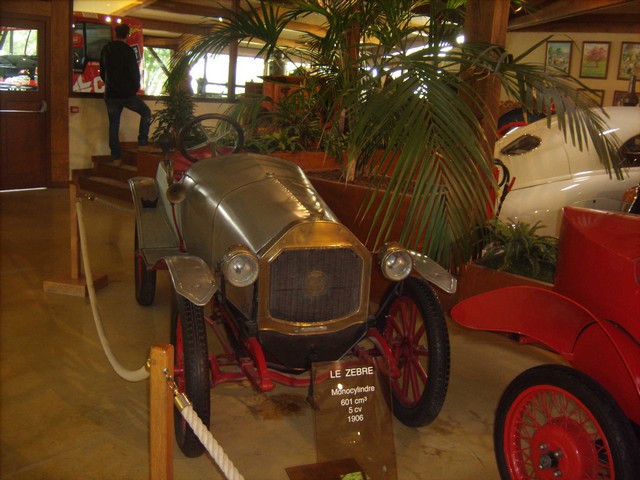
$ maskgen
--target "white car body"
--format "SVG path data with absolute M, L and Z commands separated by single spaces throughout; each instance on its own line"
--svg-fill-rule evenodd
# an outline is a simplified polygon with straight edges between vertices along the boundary
M 500 211 L 499 218 L 504 221 L 523 222 L 533 224 L 539 221 L 542 226 L 537 233 L 558 236 L 562 208 L 569 205 L 609 211 L 621 211 L 623 207 L 622 199 L 624 191 L 637 185 L 640 181 L 640 163 L 637 152 L 630 156 L 636 159 L 632 167 L 624 169 L 624 180 L 619 180 L 607 173 L 591 144 L 581 150 L 572 144 L 570 136 L 566 140 L 557 125 L 557 118 L 553 117 L 550 129 L 545 119 L 512 130 L 497 142 L 495 149 L 495 158 L 503 162 L 514 181 L 512 188 L 506 197 Z M 608 117 L 606 121 L 609 127 L 603 134 L 615 134 L 625 149 L 631 147 L 634 152 L 640 151 L 640 107 L 610 107 L 604 109 Z M 530 135 L 540 140 L 539 145 L 535 139 L 520 152 L 509 154 L 505 151 L 518 140 L 522 140 L 524 135 Z

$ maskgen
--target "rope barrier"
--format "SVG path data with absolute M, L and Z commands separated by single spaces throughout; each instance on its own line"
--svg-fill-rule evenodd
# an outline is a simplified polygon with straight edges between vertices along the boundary
M 150 375 L 146 368 L 146 364 L 137 370 L 129 370 L 123 367 L 113 353 L 110 346 L 103 327 L 102 321 L 98 307 L 88 254 L 86 234 L 82 206 L 82 200 L 79 195 L 76 199 L 76 207 L 82 259 L 94 321 L 102 347 L 109 362 L 116 373 L 125 380 L 134 382 L 147 379 Z M 174 396 L 174 402 L 179 411 L 220 469 L 228 480 L 245 480 L 211 433 L 198 416 L 185 394 L 180 392 L 172 377 L 165 371 L 165 375 Z M 85 196 L 87 199 L 98 202 L 115 209 L 130 212 L 129 210 L 106 201 L 101 201 L 94 197 Z
M 82 260 L 86 278 L 88 292 L 93 315 L 94 321 L 102 347 L 109 362 L 116 373 L 122 378 L 128 381 L 135 382 L 147 379 L 150 373 L 146 370 L 146 364 L 141 367 L 137 370 L 129 370 L 122 366 L 113 353 L 110 346 L 104 330 L 99 310 L 97 305 L 95 289 L 88 255 L 87 242 L 81 200 L 78 198 L 76 205 Z
M 189 425 L 202 444 L 228 480 L 244 480 L 244 478 L 205 425 L 198 416 L 185 393 L 179 392 L 177 387 L 171 376 L 166 371 L 165 374 L 169 387 L 173 390 L 174 398 L 174 403 L 180 412 L 182 416 Z

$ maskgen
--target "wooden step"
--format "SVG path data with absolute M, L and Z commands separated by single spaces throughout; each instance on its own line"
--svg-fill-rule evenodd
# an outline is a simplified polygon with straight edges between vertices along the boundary
M 132 195 L 128 183 L 124 181 L 106 177 L 91 175 L 81 175 L 76 176 L 79 189 L 86 192 L 92 192 L 99 196 L 103 196 L 106 198 L 114 198 L 125 202 L 132 203 Z
M 82 191 L 97 193 L 95 194 L 128 202 L 132 202 L 132 197 L 127 180 L 137 176 L 155 176 L 157 165 L 162 159 L 161 150 L 151 147 L 139 147 L 134 143 L 122 143 L 122 161 L 118 166 L 112 161 L 110 155 L 97 155 L 92 157 L 93 167 L 88 169 L 80 169 L 72 171 L 74 181 Z
M 125 182 L 130 178 L 137 176 L 137 166 L 125 163 L 117 165 L 110 161 L 106 162 L 99 161 L 94 163 L 94 174 L 101 177 L 111 178 Z

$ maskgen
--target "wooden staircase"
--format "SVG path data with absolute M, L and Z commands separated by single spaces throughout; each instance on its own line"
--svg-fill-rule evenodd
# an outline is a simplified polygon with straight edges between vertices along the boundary
M 134 143 L 122 143 L 122 162 L 119 166 L 113 163 L 109 155 L 92 156 L 93 167 L 86 169 L 77 169 L 72 172 L 73 180 L 81 191 L 93 193 L 99 196 L 131 203 L 132 197 L 128 182 L 129 178 L 140 176 L 154 177 L 158 163 L 162 160 L 161 150 L 151 147 L 139 147 Z

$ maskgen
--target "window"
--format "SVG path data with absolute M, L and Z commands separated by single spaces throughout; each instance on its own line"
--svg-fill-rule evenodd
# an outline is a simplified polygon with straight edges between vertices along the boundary
M 146 95 L 159 96 L 164 94 L 163 88 L 166 81 L 170 65 L 170 60 L 173 53 L 173 49 L 152 47 L 144 47 L 144 81 L 143 88 Z
M 527 153 L 533 150 L 538 147 L 541 143 L 541 139 L 533 135 L 527 134 L 522 135 L 501 149 L 500 152 L 505 155 L 522 155 Z
M 623 144 L 621 151 L 624 160 L 623 167 L 640 167 L 640 135 L 636 135 L 632 137 Z
M 243 94 L 245 91 L 245 84 L 249 82 L 262 82 L 261 76 L 264 75 L 264 61 L 262 58 L 258 58 L 247 56 L 238 56 L 237 60 L 236 83 L 236 94 Z
M 219 54 L 217 55 L 207 54 L 196 63 L 190 70 L 192 89 L 196 95 L 218 98 L 224 98 L 228 96 L 229 55 L 225 54 Z M 263 59 L 250 56 L 238 56 L 236 68 L 236 94 L 240 94 L 244 93 L 245 83 L 253 81 L 258 82 L 263 81 L 259 78 L 264 74 L 264 63 Z
M 111 25 L 86 22 L 75 22 L 73 28 L 73 71 L 76 73 L 84 73 L 86 67 L 89 62 L 99 62 L 102 49 L 112 38 Z
M 6 27 L 0 26 L 0 90 L 23 91 L 31 91 L 38 90 L 37 67 L 38 58 L 37 53 L 37 30 Z

